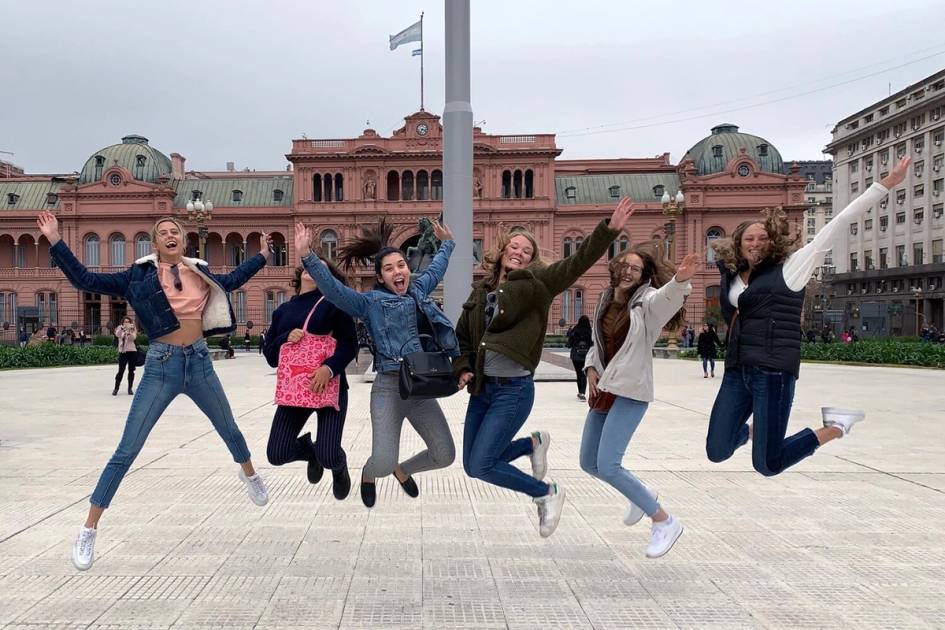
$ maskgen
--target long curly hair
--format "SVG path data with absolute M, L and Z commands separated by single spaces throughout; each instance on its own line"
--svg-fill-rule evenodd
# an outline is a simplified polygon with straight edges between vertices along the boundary
M 782 263 L 794 252 L 801 237 L 799 229 L 792 233 L 791 227 L 786 214 L 780 206 L 774 209 L 768 208 L 761 211 L 762 218 L 743 222 L 737 227 L 730 238 L 717 239 L 710 245 L 716 253 L 717 259 L 721 261 L 729 272 L 735 273 L 749 269 L 749 264 L 742 254 L 742 237 L 749 226 L 760 223 L 768 234 L 769 244 L 765 260 L 778 264 Z
M 493 246 L 488 252 L 484 253 L 481 267 L 487 274 L 485 280 L 486 287 L 490 290 L 494 290 L 498 285 L 502 270 L 501 259 L 506 248 L 514 236 L 523 236 L 529 240 L 533 249 L 533 256 L 527 267 L 540 269 L 546 266 L 536 237 L 531 232 L 520 228 L 507 231 L 500 232 Z
M 643 270 L 641 276 L 641 284 L 649 283 L 651 287 L 658 289 L 671 281 L 675 274 L 675 265 L 665 257 L 662 240 L 651 240 L 634 246 L 622 252 L 611 261 L 608 266 L 610 277 L 611 288 L 615 289 L 619 284 L 625 270 L 629 266 L 628 257 L 632 254 L 638 256 L 643 263 Z M 686 310 L 684 306 L 672 316 L 664 327 L 669 330 L 678 330 L 685 321 Z

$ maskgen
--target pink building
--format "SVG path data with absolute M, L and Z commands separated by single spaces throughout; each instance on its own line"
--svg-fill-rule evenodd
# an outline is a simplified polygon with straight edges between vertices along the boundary
M 204 256 L 216 270 L 226 270 L 257 251 L 256 236 L 262 231 L 273 232 L 278 248 L 277 264 L 266 268 L 232 297 L 241 333 L 252 320 L 255 333 L 265 326 L 273 309 L 291 295 L 292 226 L 298 219 L 312 226 L 323 251 L 330 256 L 361 227 L 384 217 L 395 226 L 392 244 L 405 248 L 417 242 L 419 217 L 437 217 L 442 207 L 442 129 L 437 116 L 421 111 L 406 117 L 404 126 L 385 138 L 370 128 L 354 139 L 293 139 L 287 172 L 186 171 L 182 155 L 161 153 L 140 136 L 130 135 L 90 156 L 78 175 L 49 176 L 7 172 L 0 179 L 0 337 L 12 342 L 17 326 L 83 327 L 93 333 L 118 321 L 129 309 L 123 300 L 77 292 L 50 263 L 47 244 L 34 225 L 37 212 L 46 208 L 59 214 L 64 239 L 86 265 L 100 271 L 120 270 L 151 251 L 149 229 L 157 217 L 172 214 L 186 220 L 186 202 L 199 198 L 215 204 Z M 784 176 L 782 159 L 772 145 L 731 125 L 719 125 L 674 165 L 667 154 L 651 158 L 604 160 L 562 160 L 553 134 L 493 135 L 474 130 L 474 248 L 478 255 L 490 247 L 499 231 L 521 225 L 535 233 L 550 257 L 568 256 L 623 195 L 630 195 L 640 206 L 628 230 L 611 249 L 610 256 L 635 243 L 672 232 L 677 260 L 690 251 L 706 251 L 707 242 L 731 233 L 737 224 L 769 206 L 783 206 L 800 228 L 806 182 L 793 170 Z M 606 257 L 555 302 L 550 320 L 553 331 L 563 318 L 569 326 L 580 314 L 590 314 L 608 281 Z M 694 292 L 687 305 L 690 321 L 697 323 L 716 314 L 719 278 L 708 252 L 706 270 L 694 280 Z M 664 193 L 674 196 L 680 189 L 685 195 L 685 210 L 670 229 L 661 202 Z M 373 281 L 367 268 L 352 280 L 363 288 Z M 196 255 L 198 238 L 196 228 L 188 235 L 189 254 Z

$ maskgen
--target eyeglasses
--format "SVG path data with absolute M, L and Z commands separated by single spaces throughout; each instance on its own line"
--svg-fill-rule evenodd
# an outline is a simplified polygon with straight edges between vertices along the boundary
M 644 270 L 644 268 L 639 266 L 636 266 L 630 265 L 625 268 L 625 270 L 631 271 L 637 274 L 641 274 Z
M 176 290 L 181 291 L 183 287 L 180 276 L 180 272 L 177 264 L 175 264 L 170 266 L 170 270 L 172 274 L 174 281 L 174 286 Z

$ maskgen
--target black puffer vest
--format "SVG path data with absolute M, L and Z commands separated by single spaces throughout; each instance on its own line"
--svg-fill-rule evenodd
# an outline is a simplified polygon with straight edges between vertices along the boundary
M 729 327 L 725 364 L 726 368 L 750 366 L 791 373 L 797 378 L 799 374 L 801 316 L 805 290 L 793 291 L 785 284 L 781 264 L 764 263 L 751 273 L 746 290 L 740 295 L 737 305 L 731 305 L 728 297 L 731 284 L 736 274 L 729 272 L 720 261 L 718 265 L 721 272 L 720 303 L 723 316 Z

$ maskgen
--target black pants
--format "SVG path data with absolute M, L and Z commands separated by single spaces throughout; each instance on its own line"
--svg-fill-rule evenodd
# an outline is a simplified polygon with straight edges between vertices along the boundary
M 136 366 L 137 350 L 125 352 L 120 352 L 118 356 L 118 363 L 119 367 L 118 372 L 115 378 L 115 387 L 116 389 L 120 386 L 125 370 L 126 365 L 128 369 L 128 385 L 130 389 L 133 385 Z
M 586 391 L 587 381 L 586 375 L 584 371 L 585 364 L 585 360 L 572 360 L 576 374 L 577 380 L 577 385 L 579 393 L 583 395 Z
M 310 461 L 313 457 L 326 469 L 337 470 L 346 467 L 346 455 L 341 445 L 342 435 L 346 416 L 348 393 L 343 387 L 339 394 L 339 410 L 329 407 L 316 409 L 286 406 L 278 406 L 274 415 L 267 448 L 267 458 L 271 465 L 280 466 L 293 461 Z M 317 430 L 314 444 L 308 435 L 298 436 L 313 411 L 317 414 Z

